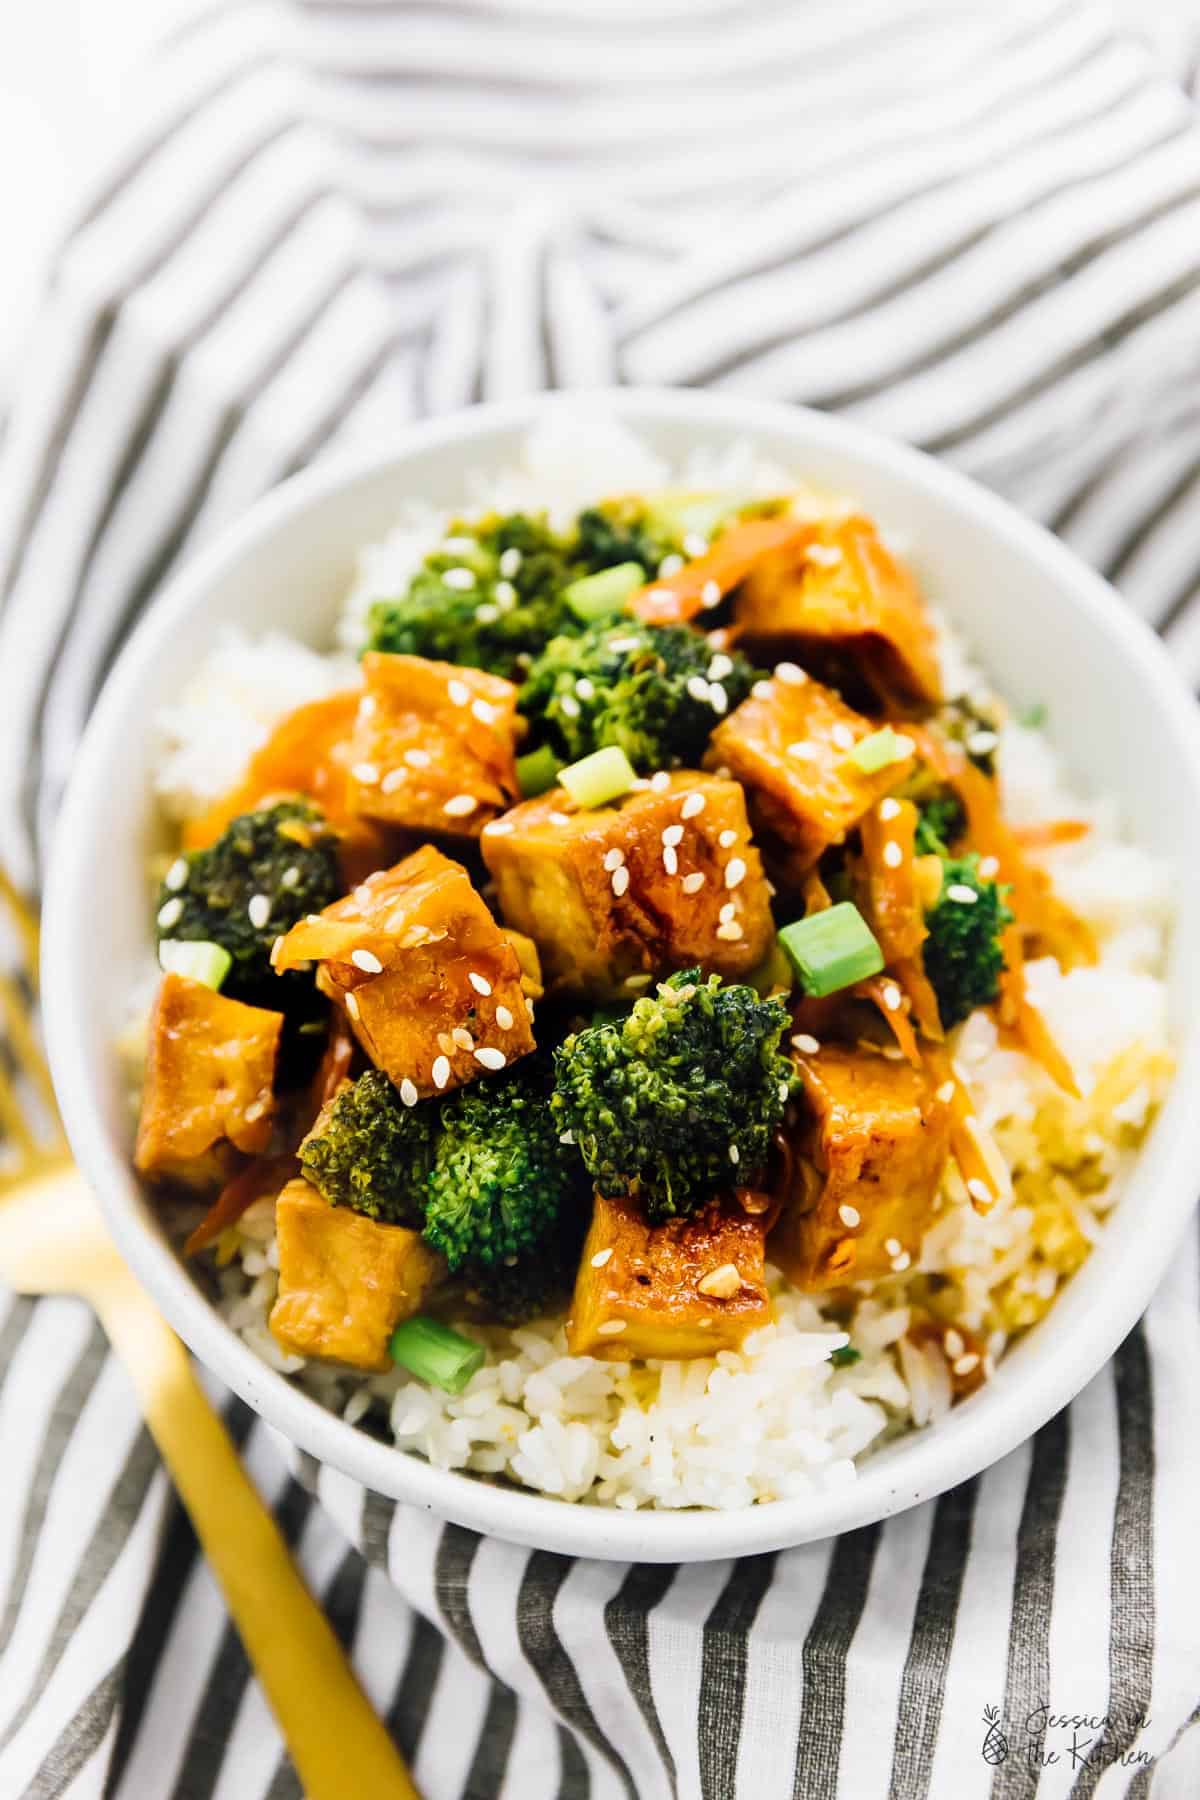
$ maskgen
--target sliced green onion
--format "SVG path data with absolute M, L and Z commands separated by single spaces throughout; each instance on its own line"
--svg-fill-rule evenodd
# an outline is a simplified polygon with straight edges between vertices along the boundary
M 848 1344 L 834 1349 L 829 1357 L 829 1361 L 832 1367 L 839 1368 L 851 1366 L 861 1360 L 862 1352 Z
M 219 990 L 232 962 L 231 954 L 223 947 L 211 941 L 192 941 L 167 939 L 160 942 L 158 949 L 160 967 L 165 971 L 197 981 L 214 990 Z
M 436 1320 L 418 1314 L 400 1324 L 392 1334 L 389 1344 L 389 1352 L 393 1360 L 418 1378 L 453 1394 L 459 1394 L 484 1362 L 486 1353 L 484 1347 Z
M 667 494 L 654 497 L 648 508 L 648 518 L 660 535 L 680 539 L 690 535 L 711 539 L 741 503 L 737 496 L 710 494 Z
M 597 808 L 629 791 L 636 780 L 636 774 L 623 750 L 615 746 L 607 746 L 560 770 L 558 780 L 581 808 Z
M 837 992 L 884 969 L 884 954 L 858 909 L 850 902 L 843 902 L 788 925 L 779 935 L 779 942 L 795 970 L 806 993 L 816 998 Z
M 869 774 L 903 760 L 911 753 L 913 746 L 911 739 L 896 732 L 888 725 L 860 740 L 848 753 L 848 759 L 863 772 Z
M 557 785 L 561 765 L 549 746 L 545 745 L 516 758 L 516 773 L 521 794 L 527 798 L 535 797 Z
M 646 583 L 646 577 L 641 563 L 627 562 L 604 569 L 592 575 L 580 578 L 563 589 L 563 599 L 580 620 L 589 623 L 621 611 L 628 596 Z

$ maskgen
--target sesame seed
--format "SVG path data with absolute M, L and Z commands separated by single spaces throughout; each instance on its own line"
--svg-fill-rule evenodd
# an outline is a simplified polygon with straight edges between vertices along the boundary
M 464 567 L 456 567 L 443 572 L 442 579 L 444 585 L 456 591 L 468 591 L 474 588 L 476 584 L 476 578 L 473 571 Z
M 511 834 L 514 828 L 511 823 L 505 820 L 496 820 L 486 825 L 485 830 L 490 836 Z
M 880 820 L 884 822 L 890 822 L 899 816 L 901 812 L 901 807 L 899 802 L 893 798 L 886 798 L 880 804 L 877 810 Z
M 580 677 L 575 684 L 575 691 L 580 700 L 589 701 L 595 697 L 595 686 L 588 677 Z
M 607 649 L 615 654 L 622 654 L 633 651 L 639 651 L 642 647 L 642 640 L 633 636 L 626 636 L 622 637 L 612 637 L 607 640 Z
M 710 696 L 709 685 L 705 678 L 697 674 L 690 677 L 686 684 L 686 690 L 689 696 L 701 703 L 708 703 Z
M 705 555 L 709 548 L 709 540 L 701 534 L 693 531 L 685 534 L 682 541 L 683 547 L 688 556 L 694 559 Z
M 785 661 L 775 666 L 774 672 L 775 676 L 788 685 L 803 685 L 808 679 L 804 671 L 796 663 L 789 661 Z
M 945 1332 L 943 1338 L 944 1349 L 950 1358 L 957 1358 L 965 1352 L 965 1341 L 960 1333 L 955 1328 L 948 1328 Z
M 728 708 L 728 697 L 724 686 L 719 682 L 713 681 L 710 686 L 709 693 L 709 702 L 713 710 L 719 714 L 724 714 Z
M 481 1047 L 474 1051 L 475 1060 L 488 1070 L 495 1072 L 504 1068 L 507 1060 L 505 1053 L 498 1049 L 491 1047 Z
M 611 881 L 612 893 L 619 898 L 627 892 L 630 881 L 629 871 L 626 867 L 622 866 L 612 872 Z
M 782 1079 L 778 1084 L 778 1096 L 781 1102 L 786 1102 L 790 1096 L 789 1084 Z
M 443 811 L 447 816 L 456 817 L 464 817 L 475 811 L 478 803 L 474 796 L 467 794 L 459 794 L 446 801 L 443 807 Z
M 839 748 L 846 750 L 852 749 L 856 741 L 854 731 L 847 725 L 838 721 L 832 728 L 830 734 L 832 742 Z
M 684 558 L 677 553 L 670 553 L 659 562 L 658 573 L 661 577 L 668 579 L 680 571 L 684 566 Z
M 357 1020 L 359 1017 L 359 1005 L 357 997 L 352 991 L 348 991 L 345 996 L 345 1007 L 348 1014 L 351 1018 Z
M 474 1039 L 471 1033 L 464 1027 L 454 1027 L 451 1033 L 452 1042 L 459 1048 L 468 1051 L 474 1050 Z
M 625 860 L 625 853 L 620 847 L 613 847 L 605 853 L 603 860 L 603 867 L 606 873 L 611 873 L 624 864 Z
M 171 892 L 176 892 L 186 886 L 189 870 L 187 859 L 181 856 L 174 861 L 168 870 L 164 879 L 164 885 Z
M 726 865 L 724 880 L 727 889 L 734 889 L 743 882 L 746 872 L 746 863 L 740 858 L 734 858 Z
M 271 903 L 269 897 L 263 894 L 254 894 L 248 903 L 247 911 L 250 922 L 256 929 L 262 929 L 268 922 L 271 910 Z
M 598 1325 L 597 1330 L 597 1336 L 617 1336 L 626 1329 L 626 1320 L 611 1320 Z
M 484 603 L 474 609 L 474 619 L 481 624 L 490 624 L 496 622 L 500 616 L 500 606 L 490 603 Z
M 667 874 L 673 876 L 678 873 L 678 854 L 673 846 L 665 846 L 662 851 L 662 860 L 664 868 Z
M 843 552 L 838 546 L 818 544 L 809 545 L 805 552 L 805 559 L 817 566 L 832 567 L 841 563 L 843 559 Z
M 445 1088 L 450 1076 L 451 1069 L 448 1057 L 442 1053 L 435 1060 L 432 1067 L 432 1078 L 436 1087 L 439 1091 Z
M 664 829 L 661 834 L 661 842 L 666 846 L 677 846 L 682 840 L 684 834 L 682 825 L 676 824 Z
M 997 733 L 991 730 L 984 729 L 976 732 L 966 740 L 966 747 L 972 755 L 984 756 L 996 749 L 999 741 Z
M 953 1373 L 962 1376 L 969 1374 L 978 1366 L 980 1359 L 978 1353 L 968 1352 L 955 1359 L 952 1365 Z
M 706 804 L 706 796 L 698 792 L 692 792 L 685 796 L 681 808 L 681 818 L 689 819 L 697 816 L 704 811 Z
M 681 884 L 684 892 L 689 895 L 698 892 L 705 882 L 706 876 L 704 872 L 698 871 L 689 874 L 684 877 Z
M 993 855 L 982 858 L 979 864 L 979 874 L 983 877 L 989 879 L 995 876 L 999 871 L 999 860 Z
M 710 681 L 720 681 L 733 672 L 735 666 L 731 658 L 723 653 L 717 653 L 711 660 L 707 673 Z
M 493 591 L 499 611 L 504 612 L 510 610 L 515 604 L 518 597 L 517 591 L 510 580 L 502 579 L 494 584 Z
M 966 905 L 972 905 L 977 902 L 978 896 L 976 891 L 962 883 L 951 883 L 946 890 L 946 895 L 949 900 Z
M 740 1159 L 740 1152 L 737 1144 L 731 1142 L 728 1147 L 729 1161 L 735 1165 L 739 1163 Z
M 732 901 L 728 901 L 721 906 L 719 913 L 719 919 L 723 924 L 734 918 L 736 911 L 736 903 Z
M 280 878 L 280 885 L 285 889 L 291 889 L 298 885 L 302 874 L 298 866 L 290 865 L 283 873 Z
M 489 996 L 492 992 L 492 985 L 487 979 L 475 971 L 471 971 L 468 977 L 470 984 L 476 992 L 482 996 Z
M 911 1257 L 909 1253 L 905 1251 L 901 1251 L 898 1255 L 893 1258 L 891 1262 L 891 1268 L 893 1272 L 900 1273 L 907 1269 L 911 1263 Z
M 579 700 L 573 695 L 568 693 L 559 696 L 559 705 L 562 712 L 565 716 L 574 719 L 579 718 L 581 711 Z
M 861 1216 L 858 1210 L 848 1203 L 844 1203 L 838 1208 L 840 1221 L 849 1228 L 856 1228 L 861 1222 Z
M 367 694 L 359 701 L 358 716 L 364 718 L 373 716 L 377 709 L 377 701 L 374 695 Z
M 731 1298 L 741 1288 L 741 1277 L 736 1265 L 732 1263 L 726 1263 L 711 1271 L 697 1282 L 697 1291 L 707 1297 L 723 1299 Z
M 559 1134 L 559 1143 L 567 1146 L 572 1146 L 575 1142 L 573 1131 L 567 1129 Z
M 735 920 L 730 920 L 719 925 L 715 935 L 723 941 L 735 942 L 741 940 L 744 934 L 742 926 Z
M 411 1079 L 406 1075 L 399 1084 L 399 1091 L 402 1102 L 407 1107 L 415 1106 L 419 1097 L 417 1088 Z
M 980 1177 L 971 1177 L 966 1184 L 968 1193 L 972 1200 L 984 1206 L 990 1205 L 993 1197 L 986 1183 Z
M 820 1049 L 819 1041 L 809 1034 L 801 1033 L 792 1037 L 791 1042 L 794 1048 L 804 1054 L 811 1055 L 817 1054 Z
M 443 542 L 442 547 L 443 552 L 450 555 L 472 555 L 478 547 L 475 538 L 460 534 L 447 537 Z
M 613 1254 L 613 1249 L 611 1246 L 603 1249 L 598 1252 L 590 1259 L 590 1263 L 593 1268 L 603 1268 L 611 1258 Z
M 712 610 L 720 604 L 722 596 L 720 584 L 714 579 L 710 579 L 702 586 L 700 599 L 701 607 L 705 610 Z
M 954 1080 L 946 1080 L 936 1091 L 935 1097 L 941 1104 L 947 1104 L 953 1100 L 956 1091 Z
M 884 846 L 882 853 L 882 859 L 886 867 L 894 869 L 900 867 L 903 861 L 903 852 L 900 844 L 894 841 L 889 841 Z
M 386 795 L 392 794 L 404 785 L 408 779 L 408 772 L 402 768 L 395 768 L 386 773 L 383 777 L 380 785 L 382 793 Z
M 522 563 L 522 553 L 517 547 L 509 547 L 502 552 L 498 564 L 499 573 L 503 577 L 510 580 L 518 573 Z
M 733 829 L 725 829 L 718 835 L 718 844 L 722 849 L 730 848 L 737 840 L 737 831 Z
M 159 910 L 157 916 L 157 924 L 164 929 L 168 929 L 176 923 L 183 913 L 183 901 L 177 896 L 166 901 Z
M 900 1253 L 903 1247 L 900 1241 L 893 1236 L 885 1239 L 884 1248 L 887 1253 L 890 1257 L 894 1257 Z
M 496 1022 L 500 1029 L 507 1031 L 513 1029 L 514 1018 L 510 1008 L 501 1004 L 496 1007 L 495 1016 Z
M 673 602 L 676 597 L 674 591 L 668 587 L 657 586 L 646 591 L 645 599 L 652 603 L 666 603 Z
M 889 1011 L 896 1011 L 901 1007 L 902 997 L 899 989 L 891 984 L 885 984 L 882 993 L 885 1006 Z
M 773 698 L 774 690 L 772 682 L 768 679 L 760 679 L 754 683 L 751 689 L 752 696 L 761 700 Z
M 431 755 L 427 750 L 417 747 L 405 750 L 403 759 L 405 763 L 414 768 L 426 768 L 430 766 L 432 761 Z
M 557 809 L 551 811 L 548 815 L 549 821 L 557 827 L 567 826 L 570 822 L 569 815 Z
M 490 703 L 478 698 L 472 702 L 470 710 L 479 723 L 490 725 L 496 721 L 498 709 Z
M 376 955 L 367 949 L 357 948 L 351 952 L 351 963 L 365 973 L 377 975 L 382 973 L 383 967 L 382 963 Z
M 447 694 L 455 706 L 467 706 L 471 699 L 471 692 L 467 684 L 456 678 L 450 680 L 447 686 Z

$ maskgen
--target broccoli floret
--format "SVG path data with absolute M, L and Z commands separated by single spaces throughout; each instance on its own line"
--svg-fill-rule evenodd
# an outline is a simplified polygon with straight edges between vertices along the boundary
M 567 1038 L 555 1054 L 556 1086 L 551 1107 L 559 1129 L 569 1129 L 597 1188 L 607 1196 L 636 1195 L 652 1222 L 693 1211 L 720 1191 L 754 1179 L 766 1166 L 772 1136 L 794 1081 L 790 1062 L 778 1050 L 789 1015 L 781 1000 L 763 1000 L 747 985 L 725 985 L 693 968 L 661 982 L 656 995 L 639 998 L 624 1022 L 594 1026 Z
M 570 544 L 552 532 L 543 519 L 516 513 L 470 525 L 455 523 L 448 534 L 453 548 L 441 547 L 427 557 L 402 597 L 375 602 L 369 610 L 367 648 L 471 666 L 517 680 L 530 659 L 555 633 L 572 629 L 573 618 L 561 597 L 563 588 L 582 571 L 572 559 Z M 471 574 L 471 586 L 461 585 L 463 569 Z
M 617 506 L 587 509 L 578 515 L 576 554 L 589 573 L 630 562 L 639 562 L 649 579 L 656 574 L 663 559 L 679 552 L 679 544 L 652 529 L 644 513 L 639 508 Z
M 348 1206 L 371 1217 L 419 1230 L 424 1220 L 424 1185 L 432 1161 L 437 1109 L 404 1106 L 389 1078 L 380 1071 L 372 1068 L 336 1097 L 318 1135 L 307 1140 L 299 1152 L 303 1173 L 331 1204 Z
M 714 653 L 702 635 L 686 627 L 645 625 L 633 620 L 596 624 L 576 636 L 555 639 L 535 662 L 521 691 L 519 706 L 537 736 L 570 762 L 608 745 L 621 747 L 639 773 L 698 765 L 710 735 L 723 713 L 737 706 L 750 691 L 756 672 L 740 653 Z
M 518 1286 L 522 1279 L 512 1271 L 543 1255 L 577 1192 L 581 1174 L 577 1153 L 561 1142 L 549 1108 L 550 1073 L 548 1064 L 534 1057 L 499 1079 L 479 1079 L 439 1104 L 439 1128 L 426 1187 L 425 1236 L 445 1257 L 450 1269 L 475 1279 L 488 1270 L 507 1269 Z
M 233 959 L 222 990 L 233 998 L 283 1011 L 290 1019 L 315 1017 L 322 1006 L 310 975 L 298 970 L 277 977 L 269 962 L 273 941 L 309 913 L 321 911 L 341 893 L 336 840 L 320 810 L 306 800 L 289 800 L 235 817 L 212 846 L 183 855 L 172 865 L 158 895 L 157 930 L 159 940 L 213 941 L 222 946 Z
M 966 828 L 965 811 L 958 797 L 949 787 L 937 786 L 929 791 L 927 797 L 917 800 L 919 815 L 915 835 L 915 850 L 919 855 L 936 854 L 946 856 L 950 847 Z
M 979 878 L 979 857 L 973 855 L 945 861 L 940 899 L 925 919 L 929 934 L 923 947 L 924 969 L 936 993 L 942 1025 L 948 1029 L 964 1020 L 975 1008 L 995 1000 L 1004 963 L 999 937 L 1014 917 L 1005 904 L 999 884 Z M 972 902 L 964 898 L 967 891 L 976 896 Z

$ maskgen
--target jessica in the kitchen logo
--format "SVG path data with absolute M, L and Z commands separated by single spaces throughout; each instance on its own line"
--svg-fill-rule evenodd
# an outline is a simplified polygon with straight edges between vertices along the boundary
M 1043 1701 L 1018 1720 L 1004 1719 L 996 1706 L 984 1707 L 981 1752 L 984 1761 L 995 1767 L 1015 1757 L 1034 1769 L 1059 1765 L 1078 1770 L 1090 1766 L 1100 1770 L 1114 1764 L 1123 1767 L 1149 1767 L 1155 1758 L 1151 1749 L 1133 1747 L 1152 1723 L 1148 1713 L 1119 1718 L 1113 1715 L 1053 1711 Z

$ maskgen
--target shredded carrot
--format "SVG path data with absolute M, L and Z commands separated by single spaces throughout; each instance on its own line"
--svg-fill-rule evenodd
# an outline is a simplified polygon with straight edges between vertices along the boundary
M 890 799 L 872 808 L 860 822 L 861 862 L 857 875 L 862 910 L 873 930 L 894 979 L 906 995 L 919 1028 L 926 1035 L 937 1040 L 943 1036 L 936 996 L 924 970 L 920 950 L 927 935 L 915 863 L 915 837 L 919 814 L 911 801 Z
M 856 985 L 852 992 L 873 1003 L 892 1032 L 900 1049 L 910 1064 L 919 1068 L 922 1062 L 921 1053 L 907 1006 L 889 1006 L 886 996 L 893 983 L 884 976 L 874 976 Z
M 924 1048 L 925 1067 L 938 1093 L 948 1087 L 951 1091 L 947 1103 L 950 1111 L 950 1148 L 976 1211 L 987 1211 L 1004 1192 L 982 1148 L 982 1130 L 978 1121 L 974 1101 L 966 1084 L 961 1080 L 945 1047 L 933 1044 Z M 988 1196 L 986 1200 L 981 1197 L 980 1186 Z
M 1062 819 L 1011 827 L 1014 840 L 1023 850 L 1034 850 L 1053 847 L 1079 841 L 1088 835 L 1092 828 L 1088 821 L 1076 819 Z
M 204 1217 L 186 1240 L 183 1253 L 188 1257 L 198 1254 L 213 1243 L 246 1212 L 255 1201 L 269 1194 L 278 1193 L 299 1171 L 299 1164 L 292 1154 L 257 1157 L 226 1184 Z
M 241 781 L 204 815 L 187 823 L 183 832 L 184 849 L 204 848 L 213 842 L 236 816 L 252 809 L 272 794 L 299 793 L 317 801 L 332 821 L 346 819 L 347 748 L 361 696 L 359 689 L 348 689 L 289 711 L 250 760 Z
M 648 624 L 687 623 L 743 582 L 759 559 L 776 552 L 797 553 L 814 538 L 814 524 L 784 515 L 776 517 L 753 519 L 725 530 L 705 554 L 689 562 L 672 577 L 660 577 L 637 591 L 629 598 L 628 609 Z

